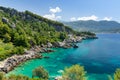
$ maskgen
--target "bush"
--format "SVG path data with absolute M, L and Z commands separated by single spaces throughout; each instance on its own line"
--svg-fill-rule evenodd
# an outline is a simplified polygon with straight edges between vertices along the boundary
M 24 53 L 24 49 L 21 45 L 20 47 L 16 47 L 13 51 L 13 54 L 23 54 Z
M 114 74 L 114 80 L 120 80 L 120 68 L 116 69 L 116 70 Z
M 77 65 L 74 65 L 68 68 L 65 68 L 62 76 L 63 78 L 63 80 L 86 80 L 85 76 L 86 74 L 86 70 L 85 72 L 84 67 L 76 64 Z
M 7 76 L 7 77 L 0 73 L 0 80 L 41 80 L 43 79 L 35 78 L 30 78 L 26 76 L 22 75 L 13 75 Z
M 32 77 L 36 77 L 40 78 L 44 80 L 48 80 L 49 76 L 48 72 L 41 66 L 36 68 L 33 70 L 33 72 Z

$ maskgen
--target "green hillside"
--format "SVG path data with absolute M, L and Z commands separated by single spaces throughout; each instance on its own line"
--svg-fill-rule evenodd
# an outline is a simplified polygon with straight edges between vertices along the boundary
M 25 48 L 28 49 L 33 46 L 36 45 L 47 44 L 45 43 L 50 42 L 52 43 L 57 41 L 61 41 L 66 38 L 67 38 L 67 34 L 72 33 L 74 33 L 74 31 L 70 28 L 66 26 L 65 27 L 62 23 L 55 21 L 49 20 L 33 13 L 29 11 L 21 12 L 18 11 L 14 9 L 2 7 L 0 7 L 0 41 L 0 60 L 4 59 L 5 58 L 14 54 L 22 54 Z

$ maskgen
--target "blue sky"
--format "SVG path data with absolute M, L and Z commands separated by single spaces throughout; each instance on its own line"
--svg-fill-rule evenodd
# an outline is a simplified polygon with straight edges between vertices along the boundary
M 28 10 L 45 17 L 55 20 L 68 21 L 73 20 L 71 21 L 80 20 L 112 20 L 119 21 L 120 23 L 120 0 L 0 0 L 0 6 L 8 7 L 18 9 L 16 10 L 23 11 Z

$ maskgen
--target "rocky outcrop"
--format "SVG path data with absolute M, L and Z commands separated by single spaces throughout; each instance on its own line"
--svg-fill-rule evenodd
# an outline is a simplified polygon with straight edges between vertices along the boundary
M 85 35 L 87 36 L 82 37 L 83 40 L 90 39 L 97 39 L 99 38 L 95 36 L 91 36 Z
M 53 47 L 53 46 L 49 41 L 47 44 L 48 49 L 49 48 Z
M 9 71 L 13 70 L 15 66 L 16 67 L 19 64 L 28 60 L 30 60 L 30 59 L 34 59 L 34 58 L 42 58 L 42 54 L 41 53 L 43 53 L 43 52 L 53 52 L 54 51 L 46 48 L 44 48 L 40 46 L 35 46 L 31 48 L 30 50 L 27 50 L 25 52 L 24 55 L 15 55 L 4 60 L 4 61 L 0 62 L 0 71 L 5 72 L 5 73 L 8 73 Z M 40 52 L 42 52 L 40 53 Z
M 75 44 L 74 46 L 73 44 L 73 48 L 77 48 L 79 47 Z
M 96 38 L 98 37 L 94 36 L 87 35 L 83 37 L 79 36 L 75 36 L 70 34 L 69 36 L 68 34 L 69 38 L 67 39 L 66 39 L 62 42 L 55 42 L 51 45 L 53 45 L 53 47 L 58 47 L 67 49 L 65 48 L 72 48 L 70 47 L 78 48 L 78 46 L 73 43 L 78 43 L 83 41 L 81 40 L 90 39 L 98 39 Z
M 16 26 L 15 23 L 12 23 L 11 26 L 13 28 L 17 27 Z
M 7 18 L 3 17 L 2 20 L 3 23 L 9 23 L 9 20 Z
M 63 80 L 62 76 L 58 76 L 54 78 L 56 79 L 54 80 Z
M 14 67 L 23 62 L 27 60 L 33 59 L 36 58 L 42 58 L 42 55 L 39 54 L 33 51 L 29 51 L 29 54 L 19 55 L 15 55 L 6 59 L 5 61 L 4 59 L 2 66 L 0 66 L 0 71 L 7 73 L 8 72 L 12 70 L 13 68 L 14 70 Z

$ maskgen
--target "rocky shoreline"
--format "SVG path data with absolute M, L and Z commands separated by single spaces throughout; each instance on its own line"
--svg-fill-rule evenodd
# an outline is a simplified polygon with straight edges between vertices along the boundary
M 53 50 L 42 48 L 38 46 L 36 46 L 32 48 L 28 51 L 24 51 L 26 52 L 22 55 L 14 55 L 8 58 L 3 61 L 0 62 L 0 72 L 4 72 L 7 73 L 15 68 L 15 67 L 23 62 L 24 62 L 31 59 L 42 58 L 42 54 L 39 53 L 42 52 L 40 53 L 47 52 L 53 52 Z
M 4 72 L 7 73 L 12 70 L 17 66 L 23 62 L 27 61 L 28 60 L 38 58 L 42 58 L 42 53 L 47 52 L 52 52 L 54 51 L 48 48 L 58 48 L 56 47 L 62 48 L 66 48 L 64 49 L 76 46 L 77 48 L 76 44 L 72 44 L 75 43 L 77 43 L 83 41 L 81 40 L 90 39 L 95 39 L 98 37 L 94 36 L 89 36 L 81 37 L 79 36 L 73 37 L 73 35 L 69 35 L 69 39 L 66 39 L 62 42 L 49 43 L 49 41 L 46 45 L 42 44 L 41 46 L 35 46 L 30 49 L 31 50 L 26 50 L 24 54 L 22 55 L 13 55 L 13 56 L 8 58 L 3 61 L 0 62 L 0 72 Z M 50 58 L 48 57 L 43 57 L 46 58 Z

